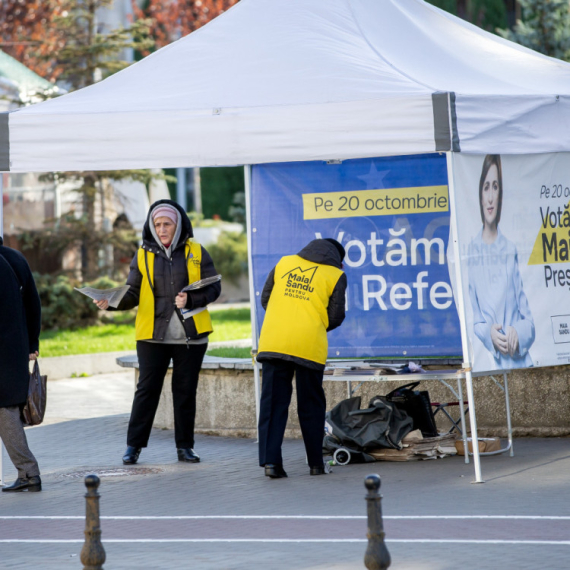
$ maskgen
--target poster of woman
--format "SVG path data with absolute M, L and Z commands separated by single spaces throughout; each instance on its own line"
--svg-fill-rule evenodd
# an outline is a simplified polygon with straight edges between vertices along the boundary
M 499 226 L 503 204 L 503 185 L 501 159 L 500 155 L 487 155 L 484 159 L 479 184 L 479 209 L 481 221 L 481 227 L 468 246 L 468 272 L 469 294 L 473 317 L 472 328 L 474 334 L 491 354 L 495 369 L 525 368 L 534 365 L 529 351 L 535 339 L 535 326 L 519 269 L 517 247 L 502 232 Z

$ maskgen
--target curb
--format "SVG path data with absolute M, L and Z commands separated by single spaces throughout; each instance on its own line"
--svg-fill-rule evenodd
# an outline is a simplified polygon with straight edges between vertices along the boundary
M 117 352 L 98 353 L 52 357 L 39 357 L 38 361 L 40 367 L 41 373 L 47 375 L 49 380 L 55 380 L 77 376 L 113 373 L 124 371 L 116 362 L 117 358 L 128 355 L 133 354 L 133 351 L 121 351 Z
M 124 368 L 120 367 L 116 362 L 117 358 L 137 354 L 133 351 L 120 351 L 116 352 L 97 353 L 52 357 L 39 357 L 38 361 L 40 367 L 41 373 L 47 375 L 49 380 L 55 380 L 86 375 L 90 376 L 98 374 L 106 374 L 110 373 L 123 372 Z M 242 339 L 244 340 L 222 341 L 209 343 L 209 349 L 224 347 L 251 347 L 252 342 L 251 339 Z

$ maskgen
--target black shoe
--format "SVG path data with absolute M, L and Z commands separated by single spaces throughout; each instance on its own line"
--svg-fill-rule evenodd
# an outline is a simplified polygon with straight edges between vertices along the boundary
M 328 466 L 322 466 L 311 466 L 310 469 L 310 475 L 312 476 L 328 474 L 331 472 Z
M 123 464 L 136 464 L 139 458 L 141 452 L 141 448 L 131 447 L 133 446 L 128 446 L 124 455 L 122 459 Z
M 178 457 L 178 461 L 194 463 L 200 462 L 200 457 L 196 454 L 192 448 L 178 448 L 177 451 Z
M 266 464 L 265 467 L 265 476 L 272 478 L 284 478 L 288 477 L 288 476 L 284 469 L 282 465 Z
M 27 478 L 18 478 L 12 485 L 2 488 L 2 492 L 21 492 L 25 491 L 30 492 L 40 492 L 42 489 L 40 476 L 34 476 Z

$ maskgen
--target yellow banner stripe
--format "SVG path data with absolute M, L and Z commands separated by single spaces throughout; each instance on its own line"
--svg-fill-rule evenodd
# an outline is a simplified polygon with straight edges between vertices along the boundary
M 318 219 L 410 214 L 438 212 L 447 212 L 449 208 L 448 186 L 426 186 L 424 187 L 378 189 L 338 192 L 303 194 L 304 219 Z

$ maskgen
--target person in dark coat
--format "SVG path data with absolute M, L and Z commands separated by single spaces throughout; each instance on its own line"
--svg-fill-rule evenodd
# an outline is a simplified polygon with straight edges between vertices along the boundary
M 222 288 L 219 281 L 185 293 L 180 292 L 189 284 L 210 277 L 215 277 L 217 273 L 210 255 L 201 245 L 193 241 L 193 229 L 188 216 L 178 204 L 170 200 L 160 200 L 151 206 L 142 234 L 143 242 L 131 264 L 127 283 L 130 287 L 117 309 L 128 310 L 138 306 L 136 326 L 137 353 L 140 373 L 127 433 L 127 448 L 123 458 L 124 465 L 137 463 L 142 448 L 147 446 L 166 374 L 171 360 L 173 364 L 172 384 L 176 447 L 179 461 L 198 463 L 201 459 L 194 451 L 194 429 L 196 409 L 196 396 L 199 374 L 208 343 L 208 336 L 213 330 L 207 306 L 219 297 Z M 109 309 L 107 301 L 94 302 L 102 309 Z
M 18 478 L 12 485 L 2 488 L 2 492 L 41 491 L 41 482 L 38 464 L 28 445 L 20 414 L 28 396 L 29 376 L 29 361 L 36 359 L 39 353 L 39 340 L 41 324 L 41 305 L 33 277 L 27 261 L 19 252 L 4 246 L 0 236 L 0 424 L 0 438 L 6 447 L 9 456 L 18 471 Z
M 259 463 L 265 470 L 265 475 L 271 478 L 287 477 L 283 464 L 281 450 L 292 392 L 292 379 L 295 374 L 299 420 L 312 476 L 325 474 L 322 452 L 326 407 L 326 401 L 322 383 L 328 349 L 327 332 L 340 326 L 345 317 L 345 294 L 347 283 L 342 267 L 345 251 L 339 242 L 331 238 L 313 240 L 296 255 L 283 257 L 269 274 L 263 290 L 261 302 L 266 311 L 260 338 L 257 360 L 263 364 L 262 389 L 259 424 Z

